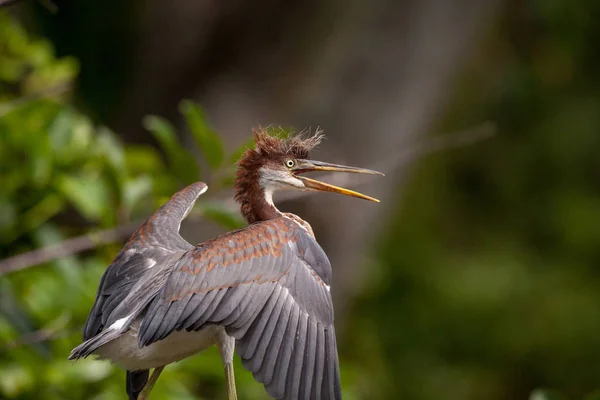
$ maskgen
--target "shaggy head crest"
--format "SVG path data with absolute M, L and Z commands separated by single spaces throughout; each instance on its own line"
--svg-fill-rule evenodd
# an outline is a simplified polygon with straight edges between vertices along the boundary
M 314 134 L 309 131 L 304 131 L 296 135 L 293 135 L 286 139 L 278 138 L 270 135 L 267 131 L 262 128 L 253 130 L 256 147 L 255 152 L 263 156 L 268 155 L 284 154 L 292 156 L 299 159 L 305 159 L 309 157 L 309 153 L 321 142 L 324 137 L 321 130 L 317 129 Z

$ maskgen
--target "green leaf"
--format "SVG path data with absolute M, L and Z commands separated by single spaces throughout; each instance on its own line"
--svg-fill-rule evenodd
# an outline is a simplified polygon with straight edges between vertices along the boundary
M 180 105 L 180 110 L 185 117 L 186 121 L 191 133 L 197 144 L 202 151 L 211 168 L 216 169 L 222 164 L 224 157 L 223 145 L 217 133 L 210 128 L 206 116 L 199 106 L 188 100 L 183 100 Z
M 596 390 L 588 394 L 584 397 L 584 400 L 600 400 L 600 390 Z
M 62 275 L 72 288 L 79 288 L 82 281 L 82 274 L 76 259 L 74 255 L 66 256 L 62 256 L 54 261 L 60 270 Z M 59 243 L 65 239 L 59 228 L 51 223 L 46 223 L 33 232 L 33 236 L 39 247 L 41 248 Z
M 106 127 L 100 127 L 97 132 L 95 147 L 95 150 L 105 158 L 110 166 L 117 172 L 121 174 L 125 174 L 125 158 L 123 145 L 114 133 Z
M 202 215 L 229 229 L 239 229 L 245 225 L 243 218 L 236 212 L 232 211 L 224 206 L 220 203 L 212 202 L 204 202 L 198 206 Z
M 261 129 L 269 135 L 275 137 L 282 139 L 286 139 L 290 137 L 294 132 L 294 129 L 291 127 L 272 126 L 268 126 Z
M 21 214 L 19 228 L 15 233 L 19 234 L 32 231 L 64 209 L 65 205 L 65 201 L 58 194 L 50 193 L 45 196 L 36 204 L 25 212 Z
M 6 396 L 14 398 L 18 397 L 31 387 L 35 385 L 35 378 L 31 372 L 31 370 L 24 365 L 20 365 L 16 363 L 14 364 L 6 364 L 0 367 L 0 393 Z
M 190 184 L 199 180 L 199 168 L 193 156 L 179 143 L 173 127 L 169 122 L 162 118 L 150 115 L 145 117 L 143 123 L 145 128 L 150 131 L 159 143 L 167 155 L 170 164 L 175 175 L 185 183 Z
M 68 165 L 71 161 L 81 157 L 83 154 L 87 154 L 92 143 L 94 132 L 93 126 L 88 118 L 78 113 L 69 106 L 59 113 L 48 129 L 50 139 L 51 147 L 57 161 L 64 165 Z
M 566 398 L 560 393 L 554 390 L 548 389 L 536 389 L 530 394 L 529 399 L 530 400 L 565 400 Z
M 6 243 L 5 238 L 11 237 L 18 223 L 19 218 L 15 204 L 10 198 L 0 193 L 0 243 Z
M 229 188 L 234 186 L 235 180 L 234 170 L 233 167 L 231 173 L 228 173 L 220 178 L 217 182 L 218 183 L 218 187 L 225 188 Z
M 141 176 L 137 178 L 127 181 L 125 185 L 123 196 L 123 205 L 127 213 L 130 213 L 139 200 L 144 197 L 151 194 L 152 188 L 152 179 L 148 176 Z
M 104 180 L 89 176 L 78 176 L 64 175 L 59 177 L 56 184 L 58 189 L 75 207 L 83 216 L 91 220 L 99 220 L 103 215 L 105 211 L 110 211 L 109 194 L 108 188 Z
M 231 155 L 229 159 L 230 163 L 233 164 L 237 163 L 241 158 L 245 151 L 249 149 L 254 149 L 255 147 L 254 139 L 251 137 L 248 141 L 244 143 L 235 150 Z
M 72 364 L 70 365 L 66 364 L 63 360 L 59 360 L 55 361 L 56 369 L 64 371 L 66 370 L 69 377 L 80 380 L 84 382 L 97 382 L 108 377 L 111 372 L 111 365 L 108 363 L 100 363 L 90 359 L 78 361 L 77 368 L 72 368 Z
M 160 155 L 156 148 L 149 146 L 129 146 L 125 148 L 125 165 L 128 173 L 133 174 L 145 173 L 154 174 L 165 173 L 166 168 Z

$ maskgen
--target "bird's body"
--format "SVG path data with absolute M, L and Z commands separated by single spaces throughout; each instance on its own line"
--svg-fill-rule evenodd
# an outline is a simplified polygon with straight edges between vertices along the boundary
M 229 350 L 229 354 L 233 357 L 234 339 L 225 334 L 225 328 L 218 326 L 210 326 L 197 331 L 175 331 L 163 340 L 158 341 L 142 348 L 138 344 L 138 332 L 142 318 L 138 318 L 125 333 L 94 351 L 98 358 L 109 360 L 125 370 L 134 371 L 156 368 L 182 360 L 218 344 L 220 349 Z
M 255 135 L 257 149 L 247 151 L 241 161 L 236 180 L 236 198 L 249 225 L 193 247 L 179 235 L 180 222 L 207 188 L 203 182 L 195 183 L 177 193 L 135 232 L 102 277 L 95 302 L 84 330 L 84 343 L 74 349 L 70 358 L 75 359 L 93 354 L 111 361 L 127 370 L 127 389 L 130 399 L 136 399 L 148 379 L 148 369 L 162 367 L 195 354 L 215 344 L 219 347 L 228 380 L 230 398 L 235 398 L 232 363 L 234 346 L 244 365 L 275 399 L 341 399 L 341 392 L 332 300 L 330 290 L 332 270 L 328 258 L 315 239 L 310 225 L 298 216 L 278 211 L 272 200 L 273 190 L 288 186 L 296 189 L 333 191 L 373 200 L 367 196 L 295 175 L 312 170 L 327 170 L 368 173 L 372 171 L 305 160 L 309 149 L 319 142 L 315 137 L 303 140 L 295 138 L 285 141 L 260 133 Z

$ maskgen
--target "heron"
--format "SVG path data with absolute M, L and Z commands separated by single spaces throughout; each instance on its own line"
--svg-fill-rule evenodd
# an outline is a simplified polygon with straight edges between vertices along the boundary
M 69 359 L 78 359 L 93 355 L 100 359 L 109 360 L 126 371 L 126 392 L 130 400 L 147 399 L 164 367 L 216 345 L 222 359 L 229 400 L 237 399 L 233 364 L 234 350 L 242 360 L 242 364 L 265 389 L 269 396 L 276 399 L 342 399 L 331 290 L 332 268 L 327 256 L 316 240 L 310 224 L 294 214 L 280 211 L 273 202 L 274 193 L 281 190 L 320 191 L 337 193 L 377 202 L 373 197 L 307 177 L 305 173 L 321 171 L 384 175 L 378 171 L 311 160 L 309 154 L 323 139 L 322 133 L 293 135 L 287 138 L 277 138 L 260 129 L 254 131 L 254 148 L 247 149 L 240 159 L 235 177 L 235 198 L 248 225 L 194 246 L 179 235 L 180 224 L 190 211 L 198 197 L 207 191 L 206 183 L 196 182 L 176 193 L 133 233 L 101 278 L 94 304 L 84 327 L 84 342 L 71 351 Z

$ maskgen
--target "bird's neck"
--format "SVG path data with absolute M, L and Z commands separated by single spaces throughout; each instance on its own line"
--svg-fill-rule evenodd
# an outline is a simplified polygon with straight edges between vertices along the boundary
M 253 186 L 250 190 L 240 191 L 236 192 L 236 199 L 241 203 L 241 211 L 245 219 L 250 223 L 272 219 L 279 217 L 283 214 L 273 204 L 271 191 L 267 191 L 258 185 L 251 185 Z

